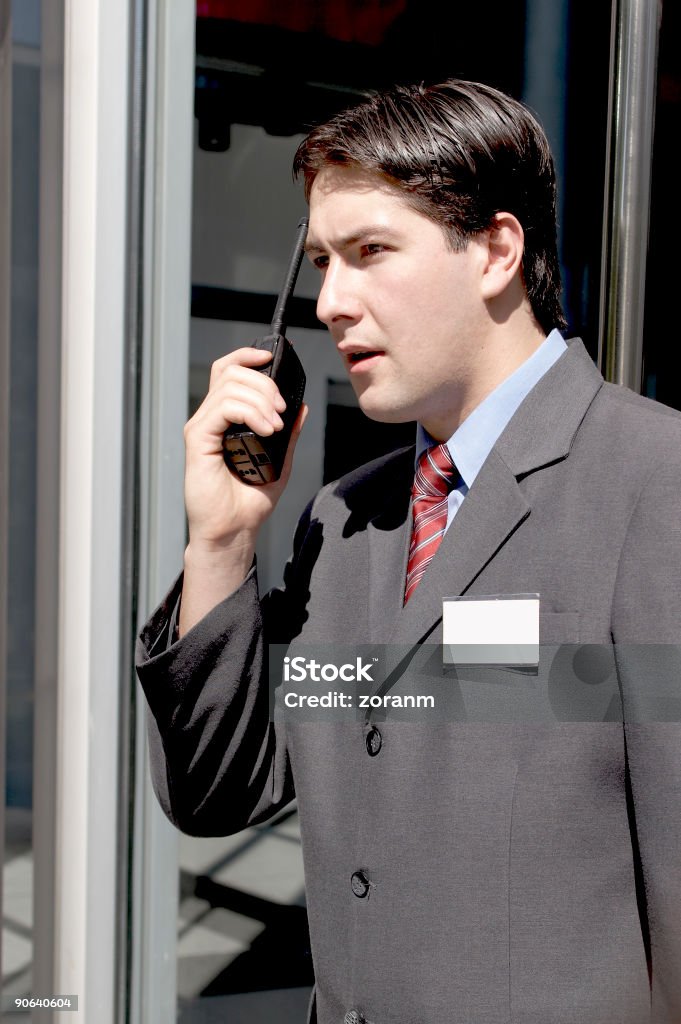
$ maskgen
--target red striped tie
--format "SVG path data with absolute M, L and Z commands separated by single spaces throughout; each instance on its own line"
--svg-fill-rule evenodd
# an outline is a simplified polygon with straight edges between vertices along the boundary
M 419 584 L 442 539 L 446 529 L 448 512 L 448 495 L 458 476 L 456 469 L 446 444 L 440 444 L 423 452 L 419 460 L 412 489 L 413 505 L 413 524 L 407 571 L 404 601 L 405 605 Z

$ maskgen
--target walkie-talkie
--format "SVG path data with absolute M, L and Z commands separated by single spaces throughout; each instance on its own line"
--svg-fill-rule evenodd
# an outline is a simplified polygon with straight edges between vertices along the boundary
M 258 370 L 273 379 L 286 403 L 286 408 L 282 414 L 283 428 L 270 436 L 263 437 L 256 434 L 244 424 L 232 424 L 223 434 L 223 453 L 226 464 L 246 482 L 257 485 L 267 484 L 279 478 L 286 454 L 293 426 L 303 400 L 306 377 L 299 359 L 286 336 L 286 310 L 298 276 L 309 220 L 302 217 L 297 227 L 296 240 L 282 288 L 278 298 L 269 334 L 253 343 L 252 348 L 269 350 L 273 353 L 271 361 Z

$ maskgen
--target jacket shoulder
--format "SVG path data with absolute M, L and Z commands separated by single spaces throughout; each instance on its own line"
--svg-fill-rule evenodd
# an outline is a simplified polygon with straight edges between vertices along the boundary
M 599 398 L 628 411 L 630 415 L 644 419 L 676 421 L 677 425 L 681 427 L 681 411 L 675 409 L 648 397 L 639 394 L 624 386 L 605 382 L 600 392 Z
M 401 493 L 409 497 L 413 480 L 415 446 L 411 444 L 370 461 L 322 487 L 311 504 L 311 519 L 324 518 L 329 514 L 334 515 L 333 509 L 355 512 L 370 514 L 384 505 L 388 496 L 395 500 Z
M 672 457 L 676 461 L 681 462 L 681 412 L 616 384 L 605 383 L 597 396 L 594 406 L 603 422 L 620 443 L 629 443 L 637 452 L 648 451 L 655 459 Z
M 396 450 L 365 463 L 328 485 L 329 492 L 339 498 L 344 499 L 356 493 L 378 490 L 382 492 L 384 488 L 393 486 L 408 476 L 410 487 L 413 470 L 415 446 L 411 445 Z

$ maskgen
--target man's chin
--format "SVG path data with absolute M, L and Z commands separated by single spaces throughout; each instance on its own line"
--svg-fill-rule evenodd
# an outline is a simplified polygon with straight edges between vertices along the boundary
M 377 402 L 372 402 L 367 394 L 357 396 L 359 405 L 363 413 L 370 419 L 376 422 L 390 424 L 398 424 L 410 422 L 415 420 L 412 410 L 405 410 L 398 408 L 386 406 Z

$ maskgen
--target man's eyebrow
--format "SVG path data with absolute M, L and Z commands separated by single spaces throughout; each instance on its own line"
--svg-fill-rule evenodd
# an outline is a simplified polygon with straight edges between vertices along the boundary
M 394 240 L 398 239 L 398 233 L 384 224 L 362 226 L 349 234 L 341 237 L 332 246 L 342 251 L 362 240 L 375 236 L 388 240 Z M 313 237 L 308 236 L 304 249 L 306 253 L 319 252 L 325 252 L 324 247 Z

